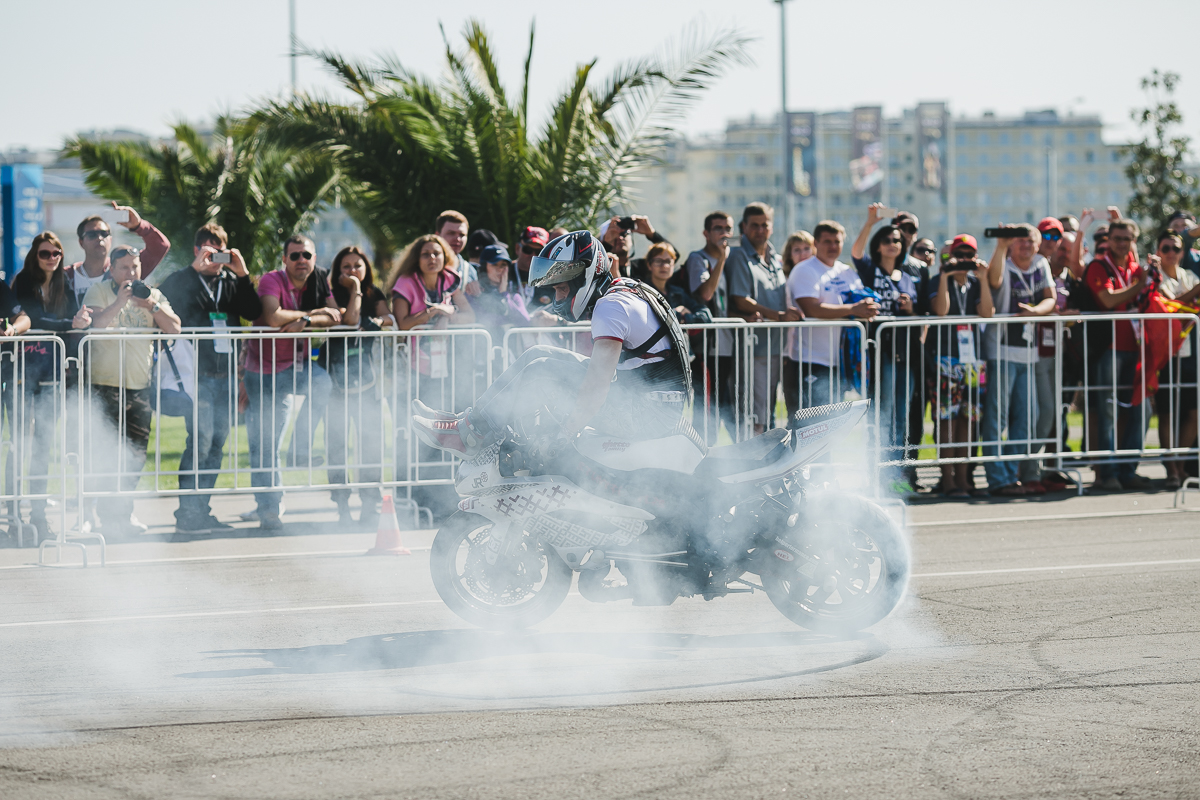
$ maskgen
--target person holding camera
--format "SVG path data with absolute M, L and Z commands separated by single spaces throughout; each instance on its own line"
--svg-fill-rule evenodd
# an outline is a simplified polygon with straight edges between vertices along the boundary
M 631 277 L 633 267 L 630 262 L 633 258 L 632 233 L 642 234 L 653 244 L 659 244 L 666 241 L 653 227 L 645 215 L 633 215 L 631 216 L 614 216 L 600 226 L 600 238 L 605 250 L 618 258 L 620 277 Z
M 929 358 L 936 366 L 936 385 L 930 387 L 940 458 L 966 458 L 972 429 L 980 420 L 983 371 L 976 349 L 980 327 L 965 320 L 953 326 L 942 325 L 932 328 L 925 342 Z M 932 312 L 938 317 L 993 317 L 994 309 L 988 278 L 988 264 L 977 257 L 977 242 L 973 236 L 960 234 L 952 240 L 949 258 L 938 273 L 936 291 L 929 299 Z M 974 488 L 972 464 L 964 463 L 942 465 L 941 493 L 950 498 L 969 498 Z
M 983 452 L 985 456 L 1027 454 L 1035 449 L 1027 442 L 1035 431 L 1037 406 L 1035 368 L 1039 358 L 1036 318 L 1052 314 L 1056 308 L 1057 294 L 1048 261 L 1038 253 L 1042 238 L 1037 228 L 1028 224 L 989 229 L 985 233 L 998 241 L 989 263 L 988 280 L 994 294 L 997 313 L 1015 317 L 1014 321 L 989 327 L 983 337 L 988 381 L 982 422 Z M 1030 493 L 1044 494 L 1045 489 L 1039 485 L 1028 491 L 1019 482 L 1019 469 L 1017 461 L 998 461 L 985 464 L 990 494 L 997 496 L 1023 496 Z M 1001 445 L 1001 437 L 1007 428 L 1007 442 Z
M 78 242 L 85 255 L 84 259 L 64 268 L 68 285 L 74 294 L 77 303 L 82 303 L 84 296 L 90 288 L 105 279 L 110 266 L 110 252 L 114 245 L 113 233 L 107 220 L 111 219 L 142 239 L 143 247 L 139 249 L 143 277 L 148 276 L 170 251 L 170 243 L 166 236 L 139 215 L 133 208 L 112 202 L 113 209 L 100 215 L 88 216 L 77 225 Z
M 241 320 L 255 320 L 262 314 L 262 304 L 243 258 L 237 248 L 229 248 L 226 231 L 217 223 L 208 223 L 197 231 L 193 240 L 194 259 L 189 268 L 179 269 L 162 282 L 159 288 L 179 317 L 183 328 L 222 331 L 240 326 Z M 223 448 L 229 433 L 233 401 L 237 394 L 238 343 L 230 338 L 198 338 L 193 341 L 177 340 L 173 350 L 183 345 L 194 347 L 196 368 L 194 383 L 185 387 L 188 394 L 194 392 L 194 413 L 183 414 L 187 437 L 179 467 L 179 485 L 181 489 L 212 489 L 222 462 Z M 185 494 L 180 496 L 176 516 L 176 532 L 190 534 L 231 529 L 212 515 L 209 494 Z M 162 365 L 164 382 L 170 378 L 169 365 Z
M 152 416 L 150 383 L 156 340 L 146 337 L 127 337 L 117 340 L 93 340 L 84 356 L 85 374 L 91 384 L 93 417 L 88 426 L 92 451 L 85 458 L 90 473 L 108 472 L 116 454 L 117 477 L 98 479 L 89 487 L 95 490 L 117 488 L 117 493 L 98 498 L 96 510 L 104 536 L 118 540 L 144 533 L 147 529 L 133 515 L 134 501 L 118 493 L 136 489 L 145 462 Z M 108 278 L 90 287 L 84 297 L 84 306 L 97 309 L 92 318 L 92 329 L 155 329 L 167 334 L 179 334 L 182 325 L 164 295 L 141 280 L 140 250 L 120 245 L 111 251 Z

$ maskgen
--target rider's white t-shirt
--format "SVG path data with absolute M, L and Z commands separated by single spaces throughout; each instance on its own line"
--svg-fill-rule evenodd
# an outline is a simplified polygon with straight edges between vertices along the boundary
M 657 332 L 660 325 L 649 304 L 630 291 L 611 290 L 597 301 L 592 314 L 591 331 L 593 339 L 607 338 L 622 341 L 624 349 L 634 349 L 641 346 Z M 618 365 L 618 369 L 632 369 L 648 363 L 659 362 L 662 358 L 631 358 Z M 649 355 L 668 350 L 672 347 L 670 336 L 663 336 L 651 349 Z

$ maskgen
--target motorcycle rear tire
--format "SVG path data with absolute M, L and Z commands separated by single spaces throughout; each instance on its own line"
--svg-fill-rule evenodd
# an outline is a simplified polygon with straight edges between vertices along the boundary
M 452 515 L 438 531 L 432 544 L 430 558 L 431 576 L 436 590 L 448 607 L 464 620 L 484 628 L 498 630 L 509 630 L 526 628 L 546 619 L 563 603 L 571 587 L 572 571 L 551 547 L 543 554 L 546 564 L 545 580 L 532 599 L 510 608 L 489 604 L 470 594 L 459 579 L 457 559 L 461 545 L 468 535 L 492 523 L 482 516 L 460 511 Z
M 852 611 L 839 613 L 837 605 L 815 608 L 807 596 L 798 600 L 791 595 L 787 562 L 777 561 L 770 555 L 768 563 L 773 568 L 765 570 L 760 576 L 767 595 L 778 610 L 795 623 L 810 630 L 826 633 L 847 633 L 865 629 L 887 617 L 903 598 L 907 587 L 911 564 L 909 547 L 901 529 L 878 505 L 857 496 L 831 493 L 809 497 L 804 513 L 806 524 L 821 523 L 852 526 L 867 535 L 877 548 L 882 563 L 878 582 L 864 602 L 855 603 Z

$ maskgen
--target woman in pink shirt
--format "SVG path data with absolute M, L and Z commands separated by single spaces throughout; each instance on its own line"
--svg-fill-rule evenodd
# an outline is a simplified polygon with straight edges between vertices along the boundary
M 392 306 L 393 314 L 401 330 L 409 330 L 419 325 L 433 324 L 438 327 L 444 327 L 448 324 L 466 324 L 474 322 L 474 314 L 463 290 L 462 277 L 449 264 L 454 263 L 455 257 L 448 244 L 439 235 L 429 234 L 420 237 L 410 244 L 402 256 L 392 290 Z

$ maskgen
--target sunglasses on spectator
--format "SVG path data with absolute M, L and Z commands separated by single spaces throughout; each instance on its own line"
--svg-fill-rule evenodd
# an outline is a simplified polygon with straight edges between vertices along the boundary
M 1159 250 L 1165 253 L 1177 253 L 1182 252 L 1182 248 L 1174 245 L 1160 245 Z
M 1046 232 L 1042 234 L 1042 239 L 1049 241 L 1057 241 L 1062 238 L 1061 234 L 1052 231 L 1050 232 Z
M 893 237 L 881 240 L 881 244 L 901 244 L 903 240 L 898 237 Z
M 657 258 L 648 262 L 649 267 L 659 267 L 673 265 L 673 261 L 669 259 L 665 258 Z
M 1119 242 L 1132 242 L 1133 238 L 1130 236 L 1124 236 L 1112 235 L 1108 237 L 1108 241 Z
M 904 223 L 898 226 L 900 230 L 906 233 L 912 234 L 916 234 L 918 230 L 917 226 L 911 223 Z
M 934 253 L 936 251 L 932 248 L 924 247 L 915 248 L 913 252 L 918 255 L 929 255 Z
M 529 255 L 536 255 L 540 253 L 541 247 L 534 245 L 522 245 L 522 253 Z
M 140 250 L 134 247 L 124 246 L 115 249 L 110 255 L 110 261 L 114 261 L 129 255 L 136 256 L 140 255 Z
M 105 230 L 91 230 L 93 231 L 88 231 L 83 234 L 83 239 L 96 240 L 107 238 L 111 236 L 111 231 Z
M 314 254 L 306 250 L 304 251 L 296 251 L 292 252 L 288 255 L 289 261 L 295 262 L 302 259 L 307 260 L 311 260 Z
M 39 250 L 37 256 L 44 260 L 49 260 L 61 258 L 63 254 L 61 250 Z
M 968 250 L 961 250 L 959 251 L 955 251 L 951 254 L 954 259 L 963 260 L 973 260 L 976 256 L 976 251 Z

